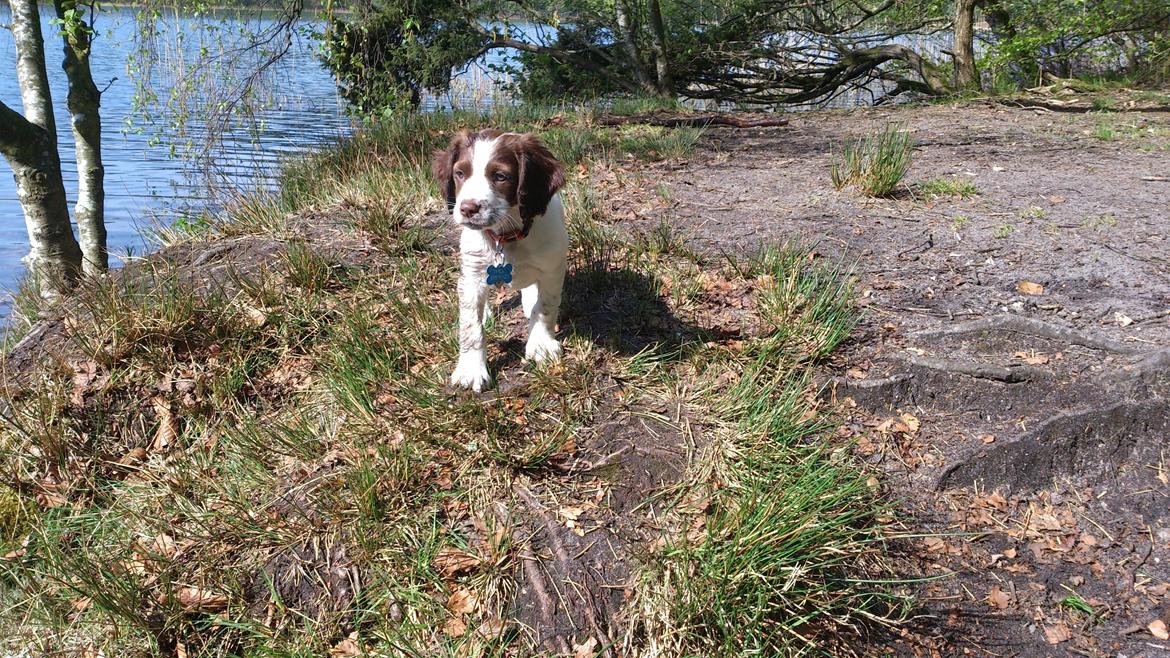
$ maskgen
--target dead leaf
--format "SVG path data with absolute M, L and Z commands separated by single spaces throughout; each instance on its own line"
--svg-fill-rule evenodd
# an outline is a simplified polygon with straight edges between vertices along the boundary
M 1040 284 L 1022 279 L 1017 285 L 1018 292 L 1029 295 L 1040 295 L 1044 293 L 1044 287 Z
M 157 554 L 167 558 L 171 558 L 175 556 L 177 552 L 176 544 L 174 540 L 170 535 L 163 533 L 154 538 L 152 547 Z
M 594 656 L 597 645 L 597 640 L 593 637 L 589 637 L 584 643 L 573 645 L 574 658 L 591 658 Z
M 1072 637 L 1071 631 L 1063 621 L 1060 621 L 1052 625 L 1046 625 L 1044 629 L 1044 635 L 1046 640 L 1049 644 L 1054 645 L 1067 641 Z
M 1050 360 L 1048 356 L 1036 353 L 1037 352 L 1027 352 L 1019 351 L 1014 354 L 1014 356 L 1021 359 L 1026 363 L 1030 365 L 1040 365 L 1047 364 Z
M 1065 198 L 1061 196 L 1057 195 L 1051 196 L 1046 198 L 1051 204 L 1056 205 L 1065 202 Z
M 470 614 L 476 611 L 479 602 L 477 596 L 471 591 L 465 588 L 459 587 L 450 595 L 447 602 L 447 606 L 450 611 L 456 614 Z
M 996 438 L 993 434 L 985 434 L 980 437 L 982 443 L 986 444 L 990 444 L 994 442 Z
M 901 416 L 902 423 L 907 427 L 908 433 L 913 434 L 917 433 L 920 427 L 920 422 L 918 418 L 911 414 L 907 413 L 903 413 Z
M 1032 517 L 1030 525 L 1038 530 L 1047 531 L 1058 531 L 1064 529 L 1061 523 L 1053 514 L 1037 514 Z
M 1126 327 L 1130 325 L 1134 322 L 1132 318 L 1123 313 L 1119 312 L 1115 312 L 1114 318 L 1118 325 L 1122 327 Z
M 361 650 L 357 642 L 357 633 L 355 632 L 339 642 L 330 649 L 329 655 L 341 658 L 350 658 L 361 654 Z
M 478 557 L 458 549 L 450 547 L 445 547 L 438 552 L 433 560 L 433 567 L 446 578 L 451 578 L 459 574 L 470 571 L 479 565 L 481 561 Z
M 505 622 L 499 618 L 491 618 L 484 621 L 476 630 L 476 634 L 487 640 L 493 640 L 499 638 L 504 632 L 507 626 Z
M 449 619 L 444 625 L 443 632 L 450 637 L 462 637 L 466 632 L 466 625 L 460 617 L 456 616 Z
M 1156 619 L 1148 624 L 1147 628 L 1154 637 L 1160 640 L 1170 640 L 1170 630 L 1165 622 L 1160 619 Z
M 987 600 L 990 605 L 998 609 L 1007 609 L 1012 604 L 1013 600 L 1012 594 L 1002 591 L 1000 587 L 996 584 L 989 593 Z
M 159 425 L 152 444 L 152 451 L 157 452 L 165 452 L 174 442 L 178 435 L 178 419 L 173 415 L 169 401 L 161 397 L 154 397 L 152 403 L 155 413 L 159 420 Z
M 178 588 L 176 595 L 177 602 L 185 609 L 189 611 L 217 611 L 226 608 L 228 603 L 227 597 L 207 589 L 193 586 L 187 586 Z

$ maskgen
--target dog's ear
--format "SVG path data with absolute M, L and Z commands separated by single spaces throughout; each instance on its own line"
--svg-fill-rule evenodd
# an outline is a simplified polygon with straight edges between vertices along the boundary
M 534 135 L 520 135 L 516 149 L 519 168 L 517 184 L 517 198 L 520 216 L 524 222 L 526 233 L 534 217 L 544 214 L 552 197 L 565 183 L 564 166 Z
M 433 155 L 432 164 L 432 172 L 440 187 L 441 192 L 445 197 L 449 209 L 453 208 L 456 198 L 456 187 L 454 177 L 454 166 L 464 149 L 471 146 L 471 134 L 468 130 L 463 130 L 452 137 L 447 148 L 443 150 L 436 150 Z

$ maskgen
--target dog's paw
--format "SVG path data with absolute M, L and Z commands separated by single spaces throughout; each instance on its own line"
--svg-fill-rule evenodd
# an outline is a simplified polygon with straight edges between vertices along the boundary
M 563 352 L 560 343 L 552 336 L 545 332 L 534 332 L 527 341 L 525 353 L 526 358 L 540 364 L 557 361 Z
M 449 382 L 455 387 L 469 389 L 480 392 L 490 387 L 492 380 L 487 368 L 487 364 L 482 355 L 469 353 L 461 355 Z

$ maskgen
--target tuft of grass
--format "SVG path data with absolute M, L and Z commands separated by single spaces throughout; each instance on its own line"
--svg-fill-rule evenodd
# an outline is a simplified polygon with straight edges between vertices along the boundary
M 957 215 L 952 218 L 951 223 L 952 228 L 957 231 L 966 227 L 971 223 L 971 218 L 966 215 Z
M 978 194 L 979 190 L 973 181 L 953 177 L 948 178 L 935 178 L 920 182 L 915 187 L 918 193 L 928 199 L 933 199 L 941 197 L 949 197 L 968 198 Z
M 904 127 L 889 124 L 880 132 L 860 139 L 848 141 L 843 145 L 840 157 L 831 167 L 831 177 L 834 187 L 839 190 L 851 184 L 870 197 L 884 197 L 889 195 L 903 178 L 910 165 L 912 157 L 912 139 Z
M 993 237 L 1000 239 L 1005 239 L 1011 235 L 1014 229 L 1013 225 L 1007 223 L 997 224 L 994 228 Z
M 1032 206 L 1022 209 L 1019 213 L 1019 218 L 1027 220 L 1043 219 L 1047 214 L 1044 208 L 1037 206 Z
M 1114 227 L 1118 224 L 1117 218 L 1111 214 L 1103 214 L 1086 217 L 1081 224 L 1083 228 L 1100 232 L 1106 231 Z
M 709 397 L 708 417 L 717 419 L 719 439 L 697 456 L 677 495 L 690 500 L 699 499 L 713 510 L 699 523 L 694 520 L 647 564 L 636 589 L 637 631 L 655 638 L 658 649 L 669 655 L 799 655 L 828 645 L 823 632 L 848 618 L 894 621 L 906 614 L 908 601 L 883 584 L 882 533 L 875 519 L 887 512 L 860 470 L 834 456 L 814 438 L 824 427 L 807 395 L 808 363 L 830 352 L 849 333 L 854 321 L 849 292 L 852 286 L 836 267 L 808 262 L 808 251 L 773 247 L 742 271 L 763 280 L 762 313 L 767 329 L 741 350 L 734 383 Z M 716 362 L 711 371 L 727 372 Z
M 1060 606 L 1064 607 L 1091 615 L 1095 615 L 1095 609 L 1082 598 L 1075 594 L 1064 597 L 1059 603 Z

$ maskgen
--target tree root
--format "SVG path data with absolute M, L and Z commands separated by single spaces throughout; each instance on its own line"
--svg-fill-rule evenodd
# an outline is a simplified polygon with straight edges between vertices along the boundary
M 567 577 L 572 567 L 569 555 L 560 537 L 560 527 L 551 516 L 546 508 L 533 494 L 520 484 L 516 484 L 513 488 L 527 506 L 540 517 L 545 527 L 553 552 L 561 566 L 564 573 Z M 613 643 L 608 633 L 602 626 L 598 618 L 596 607 L 596 602 L 590 590 L 587 586 L 584 590 L 589 599 L 584 607 L 586 616 L 600 644 L 603 648 L 603 655 L 609 658 L 615 658 L 611 647 Z
M 1039 320 L 1012 315 L 1000 315 L 994 317 L 971 321 L 948 327 L 918 331 L 910 334 L 910 338 L 921 339 L 940 338 L 996 330 L 1004 330 L 1038 337 L 1051 339 L 1100 350 L 1123 354 L 1139 354 L 1145 350 L 1122 343 Z
M 526 581 L 530 586 L 538 608 L 541 621 L 546 628 L 555 629 L 554 611 L 557 605 L 549 593 L 545 578 L 540 567 L 540 559 L 526 548 L 518 553 Z M 563 654 L 570 654 L 571 650 L 565 639 L 554 632 L 548 641 L 556 642 L 556 646 L 548 647 Z M 495 512 L 497 519 L 501 524 L 510 525 L 507 515 L 497 510 Z M 539 645 L 541 640 L 539 632 L 535 642 Z M 522 545 L 516 541 L 517 546 Z
M 927 357 L 910 357 L 909 364 L 916 366 L 944 372 L 966 375 L 972 377 L 1010 383 L 1020 383 L 1045 378 L 1048 374 L 1041 369 L 1028 366 L 1016 366 L 1008 367 L 977 363 L 972 363 Z

